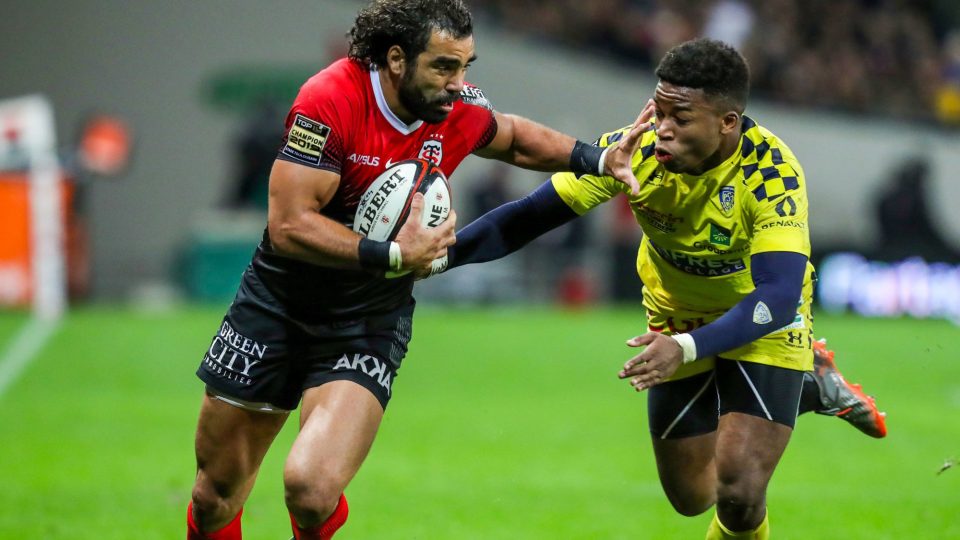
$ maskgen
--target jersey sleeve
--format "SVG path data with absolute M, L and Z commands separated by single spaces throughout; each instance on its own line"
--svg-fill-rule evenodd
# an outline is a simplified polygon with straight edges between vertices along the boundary
M 795 252 L 810 257 L 810 245 L 808 221 L 808 203 L 804 178 L 801 170 L 790 163 L 781 163 L 758 169 L 754 176 L 752 195 L 755 202 L 751 254 L 775 251 Z
M 494 107 L 486 96 L 482 89 L 470 83 L 465 83 L 460 95 L 461 102 L 465 104 L 471 118 L 468 126 L 478 126 L 480 131 L 476 133 L 475 141 L 468 151 L 472 153 L 489 145 L 497 133 L 498 125 L 494 111 Z
M 329 170 L 340 174 L 344 157 L 345 139 L 347 135 L 345 127 L 351 125 L 349 117 L 354 109 L 334 82 L 322 77 L 315 76 L 302 86 L 286 118 L 286 130 L 277 159 L 284 160 L 314 168 Z
M 614 197 L 619 193 L 627 191 L 628 187 L 609 176 L 583 175 L 579 177 L 570 172 L 564 172 L 553 175 L 552 180 L 553 185 L 561 199 L 580 216 L 588 211 Z M 603 134 L 595 141 L 595 145 L 603 148 L 613 145 L 625 136 L 631 130 L 629 126 L 615 131 Z M 635 169 L 643 158 L 639 149 L 633 160 Z
M 551 179 L 553 186 L 564 203 L 579 215 L 583 215 L 590 210 L 615 196 L 620 190 L 607 181 L 606 177 L 598 177 L 590 175 L 584 175 L 578 178 L 572 172 L 555 173 Z

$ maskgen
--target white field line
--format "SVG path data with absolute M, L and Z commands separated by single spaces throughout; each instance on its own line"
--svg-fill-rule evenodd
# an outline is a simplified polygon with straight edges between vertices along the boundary
M 0 399 L 19 375 L 34 359 L 55 332 L 59 326 L 59 321 L 47 321 L 39 319 L 32 319 L 19 331 L 6 349 L 0 355 Z

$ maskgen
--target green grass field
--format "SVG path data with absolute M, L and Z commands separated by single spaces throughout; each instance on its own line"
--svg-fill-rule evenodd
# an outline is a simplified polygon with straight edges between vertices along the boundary
M 687 519 L 674 513 L 660 491 L 648 441 L 645 400 L 614 375 L 629 353 L 622 342 L 643 328 L 639 311 L 421 310 L 416 321 L 413 344 L 394 389 L 396 393 L 370 457 L 348 490 L 352 516 L 337 539 L 702 539 L 711 515 Z M 222 315 L 221 308 L 195 308 L 161 315 L 101 307 L 73 311 L 56 335 L 0 399 L 0 539 L 140 540 L 184 538 L 184 515 L 194 471 L 192 441 L 202 384 L 192 374 Z M 848 379 L 862 382 L 888 413 L 889 438 L 880 441 L 867 438 L 836 418 L 804 415 L 768 492 L 772 531 L 775 539 L 960 539 L 960 469 L 935 474 L 946 458 L 960 457 L 960 363 L 954 348 L 960 341 L 960 328 L 947 323 L 820 316 L 817 334 L 828 336 Z M 246 539 L 288 539 L 290 532 L 282 498 L 281 467 L 296 424 L 290 422 L 267 458 L 244 515 Z M 0 350 L 26 321 L 24 315 L 0 314 Z

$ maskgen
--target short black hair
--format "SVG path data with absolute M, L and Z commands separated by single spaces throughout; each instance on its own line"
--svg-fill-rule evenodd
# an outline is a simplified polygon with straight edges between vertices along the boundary
M 411 60 L 424 51 L 433 31 L 444 32 L 459 40 L 473 34 L 472 17 L 462 0 L 375 0 L 360 11 L 348 35 L 349 45 L 348 57 L 368 66 L 372 64 L 385 67 L 387 50 L 397 44 Z
M 724 105 L 742 113 L 746 106 L 749 90 L 749 68 L 743 56 L 731 46 L 720 41 L 702 38 L 682 43 L 672 48 L 665 54 L 655 72 L 659 79 L 678 86 L 703 90 L 709 98 L 724 101 Z

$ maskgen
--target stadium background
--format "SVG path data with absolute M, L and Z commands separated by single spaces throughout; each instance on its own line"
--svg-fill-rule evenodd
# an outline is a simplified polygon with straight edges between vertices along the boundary
M 230 203 L 244 157 L 236 142 L 259 125 L 261 91 L 285 100 L 298 83 L 343 51 L 343 38 L 360 4 L 352 1 L 60 2 L 46 0 L 8 5 L 0 22 L 0 50 L 4 51 L 0 99 L 40 92 L 53 102 L 65 164 L 82 121 L 95 112 L 116 115 L 131 127 L 135 143 L 130 168 L 111 179 L 76 174 L 89 241 L 90 278 L 70 314 L 27 366 L 11 369 L 8 348 L 29 324 L 27 310 L 0 311 L 0 433 L 5 441 L 0 447 L 0 540 L 34 532 L 48 538 L 129 538 L 133 526 L 141 539 L 177 537 L 192 477 L 191 439 L 199 386 L 190 374 L 225 305 L 224 297 L 263 230 L 255 199 L 245 206 Z M 636 243 L 612 206 L 587 220 L 584 229 L 559 233 L 499 265 L 459 271 L 424 284 L 417 294 L 424 302 L 413 346 L 381 438 L 351 491 L 356 510 L 344 538 L 681 538 L 701 536 L 706 520 L 675 517 L 659 492 L 645 434 L 644 405 L 613 377 L 628 353 L 619 341 L 640 331 L 643 313 L 633 305 L 609 307 L 632 293 L 615 287 L 623 273 L 622 248 Z M 786 19 L 815 49 L 787 49 L 793 71 L 763 80 L 747 113 L 785 139 L 804 164 L 809 184 L 812 236 L 819 256 L 834 248 L 883 257 L 874 206 L 894 170 L 916 155 L 930 164 L 930 217 L 949 244 L 960 245 L 960 186 L 952 176 L 960 167 L 960 142 L 951 101 L 960 61 L 950 31 L 960 18 L 949 2 L 832 1 L 820 34 L 785 14 L 827 8 L 825 2 L 475 2 L 479 59 L 469 76 L 502 111 L 520 113 L 585 139 L 630 122 L 655 85 L 649 65 L 666 45 L 702 32 L 715 5 L 747 6 L 756 18 L 746 33 L 775 49 L 784 36 L 762 35 Z M 957 471 L 936 472 L 960 453 L 960 389 L 955 349 L 960 333 L 952 322 L 907 317 L 877 320 L 838 314 L 817 319 L 852 379 L 863 381 L 891 414 L 888 440 L 869 441 L 834 420 L 805 417 L 772 486 L 770 505 L 778 538 L 960 538 L 956 516 Z M 247 515 L 250 538 L 282 538 L 285 524 L 278 472 L 289 429 L 267 462 Z M 473 191 L 501 172 L 471 157 L 453 179 L 455 204 L 469 217 Z M 509 171 L 510 194 L 520 195 L 544 179 L 541 175 Z M 960 271 L 951 267 L 933 296 L 958 298 Z M 872 291 L 881 298 L 896 296 L 897 287 L 881 280 Z M 880 61 L 892 42 L 909 58 Z M 848 78 L 866 81 L 844 94 Z M 672 31 L 656 33 L 648 20 Z M 902 43 L 907 30 L 918 42 Z M 845 33 L 837 20 L 857 28 Z

